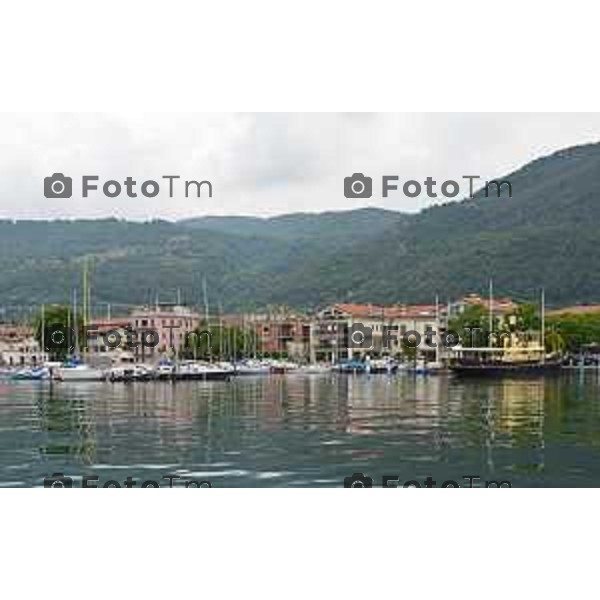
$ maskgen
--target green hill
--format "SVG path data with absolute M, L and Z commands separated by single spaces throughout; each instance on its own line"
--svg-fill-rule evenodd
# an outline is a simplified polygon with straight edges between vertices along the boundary
M 221 304 L 225 310 L 248 309 L 283 303 L 305 308 L 335 301 L 430 302 L 436 292 L 443 300 L 486 287 L 488 278 L 493 277 L 497 293 L 523 298 L 536 296 L 540 287 L 546 287 L 549 303 L 556 305 L 600 300 L 600 143 L 570 148 L 537 160 L 507 176 L 513 186 L 513 197 L 487 198 L 480 192 L 474 199 L 432 207 L 413 216 L 374 208 L 316 214 L 294 214 L 265 219 L 246 217 L 205 217 L 173 223 L 164 221 L 136 223 L 113 219 L 97 220 L 0 222 L 0 307 L 69 301 L 72 288 L 79 285 L 84 258 L 92 265 L 94 302 L 126 305 L 176 297 L 178 288 L 187 302 L 201 302 L 202 277 L 206 277 L 211 307 Z

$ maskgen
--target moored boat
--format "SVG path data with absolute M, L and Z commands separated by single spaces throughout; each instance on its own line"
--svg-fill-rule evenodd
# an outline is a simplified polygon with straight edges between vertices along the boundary
M 235 375 L 268 375 L 271 371 L 271 365 L 264 362 L 256 360 L 249 359 L 247 360 L 241 361 L 235 364 Z
M 120 366 L 111 368 L 108 373 L 108 377 L 109 381 L 114 382 L 121 381 L 126 382 L 135 380 L 135 368 L 131 365 L 127 366 Z
M 460 348 L 455 352 L 456 356 L 450 360 L 449 367 L 452 372 L 461 376 L 502 376 L 506 375 L 515 376 L 543 375 L 559 372 L 562 366 L 562 361 L 554 356 L 547 356 L 541 346 L 522 346 L 520 347 L 506 347 Z
M 366 372 L 366 366 L 364 362 L 357 360 L 349 360 L 347 361 L 338 363 L 332 367 L 332 370 L 338 373 L 351 374 L 361 374 Z
M 183 380 L 226 380 L 230 378 L 233 373 L 233 369 L 215 364 L 196 361 L 186 361 L 179 364 L 176 370 L 176 379 Z
M 46 367 L 29 367 L 27 368 L 19 369 L 11 373 L 9 377 L 14 380 L 33 381 L 45 381 L 50 379 L 50 370 Z
M 298 365 L 295 363 L 283 360 L 272 360 L 270 369 L 272 373 L 277 374 L 285 374 L 294 371 L 298 368 Z
M 106 381 L 106 374 L 103 370 L 95 368 L 76 359 L 71 359 L 66 361 L 62 366 L 57 369 L 54 378 L 60 381 L 67 382 L 73 382 Z
M 327 374 L 331 372 L 331 367 L 326 364 L 309 364 L 298 367 L 293 373 L 300 374 L 310 375 L 319 374 Z
M 559 373 L 562 367 L 560 360 L 551 360 L 547 361 L 534 361 L 514 363 L 499 362 L 475 363 L 470 364 L 464 362 L 450 365 L 450 370 L 454 373 L 461 376 L 488 377 L 486 376 L 527 376 L 546 375 Z
M 381 359 L 375 359 L 369 360 L 366 364 L 366 371 L 371 374 L 386 374 L 390 375 L 396 372 L 398 368 L 398 363 L 394 360 L 390 358 L 383 358 Z
M 167 359 L 161 359 L 159 363 L 156 368 L 155 373 L 157 379 L 162 380 L 172 380 L 175 376 L 175 364 L 171 361 Z
M 5 379 L 10 378 L 15 374 L 15 370 L 12 368 L 7 368 L 1 367 L 0 370 L 0 379 Z

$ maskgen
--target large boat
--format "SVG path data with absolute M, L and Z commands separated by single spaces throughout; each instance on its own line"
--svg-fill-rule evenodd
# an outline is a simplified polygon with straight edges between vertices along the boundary
M 561 361 L 549 361 L 542 363 L 538 362 L 514 364 L 496 364 L 492 363 L 477 365 L 466 364 L 454 365 L 450 367 L 451 371 L 460 376 L 478 376 L 482 377 L 487 376 L 520 376 L 545 375 L 559 372 L 561 368 Z
M 541 309 L 541 322 L 539 334 L 536 341 L 531 342 L 532 336 L 520 334 L 514 331 L 498 336 L 502 342 L 498 345 L 492 344 L 493 324 L 493 285 L 490 279 L 489 316 L 490 345 L 485 347 L 467 347 L 457 346 L 452 349 L 448 366 L 455 373 L 462 376 L 519 376 L 544 375 L 559 372 L 563 363 L 557 355 L 547 355 L 545 345 L 545 297 L 544 290 L 541 291 L 540 305 Z
M 562 365 L 561 360 L 552 356 L 546 356 L 544 350 L 541 346 L 529 347 L 497 348 L 493 347 L 475 348 L 461 348 L 456 350 L 456 356 L 450 360 L 449 367 L 453 373 L 463 376 L 501 376 L 510 375 L 517 376 L 542 375 L 559 372 Z

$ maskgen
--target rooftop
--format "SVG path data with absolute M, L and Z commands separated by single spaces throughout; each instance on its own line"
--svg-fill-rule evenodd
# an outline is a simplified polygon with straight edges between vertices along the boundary
M 436 310 L 435 305 L 388 305 L 366 304 L 341 303 L 333 305 L 333 309 L 356 318 L 361 317 L 380 318 L 384 319 L 405 318 L 417 318 L 421 317 L 430 318 L 435 317 Z
M 509 312 L 517 309 L 517 305 L 511 298 L 505 297 L 503 298 L 492 298 L 491 306 L 493 311 L 500 313 Z M 462 299 L 462 303 L 469 305 L 481 305 L 488 309 L 490 308 L 490 299 L 476 294 L 469 294 Z

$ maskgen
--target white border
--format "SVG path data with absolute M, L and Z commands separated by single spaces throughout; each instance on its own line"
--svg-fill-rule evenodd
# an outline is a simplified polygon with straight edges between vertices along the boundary
M 333 2 L 306 0 L 300 2 L 271 0 L 203 2 L 184 0 L 176 2 L 106 0 L 100 4 L 87 4 L 77 0 L 31 1 L 4 3 L 0 44 L 3 83 L 0 106 L 3 110 L 80 111 L 208 111 L 349 111 L 477 111 L 597 110 L 597 40 L 598 6 L 584 0 L 533 2 L 506 0 L 501 6 L 485 4 L 478 0 L 403 2 L 381 0 Z
M 597 110 L 597 6 L 588 1 L 530 3 L 508 0 L 500 4 L 477 1 L 382 2 L 265 1 L 175 2 L 105 0 L 102 4 L 59 0 L 3 4 L 1 22 L 2 89 L 0 109 L 8 111 L 347 110 L 510 110 Z M 598 491 L 546 490 L 427 492 L 312 490 L 202 490 L 193 496 L 185 491 L 143 492 L 90 492 L 83 501 L 80 492 L 2 490 L 2 588 L 4 597 L 85 598 L 171 597 L 182 594 L 207 597 L 316 598 L 395 596 L 470 598 L 588 596 L 593 590 Z
M 257 490 L 166 490 L 162 492 L 46 491 L 3 490 L 4 520 L 0 557 L 4 566 L 2 583 L 4 597 L 93 598 L 183 597 L 238 598 L 373 598 L 378 596 L 440 598 L 490 598 L 589 597 L 595 588 L 594 547 L 598 524 L 588 516 L 598 503 L 598 492 L 524 490 L 487 492 L 482 490 L 443 491 Z M 6 518 L 18 508 L 20 519 Z

